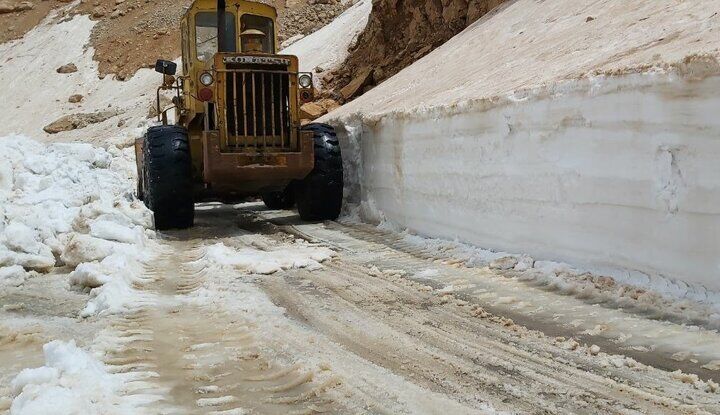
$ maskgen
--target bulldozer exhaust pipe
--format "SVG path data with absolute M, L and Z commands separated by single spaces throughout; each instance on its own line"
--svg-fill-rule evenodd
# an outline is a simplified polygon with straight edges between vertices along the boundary
M 228 46 L 226 40 L 226 17 L 225 19 L 226 1 L 224 0 L 217 0 L 217 27 L 218 31 L 217 35 L 218 47 L 218 52 L 228 52 Z

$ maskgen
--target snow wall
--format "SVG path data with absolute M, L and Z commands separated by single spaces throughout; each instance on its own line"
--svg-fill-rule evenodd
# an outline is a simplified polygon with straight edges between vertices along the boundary
M 539 259 L 563 261 L 614 275 L 621 271 L 625 280 L 647 286 L 667 285 L 669 277 L 681 285 L 702 286 L 713 291 L 720 290 L 720 95 L 720 75 L 695 75 L 690 71 L 661 71 L 567 81 L 551 87 L 521 92 L 506 98 L 477 101 L 461 105 L 386 114 L 371 120 L 355 114 L 325 120 L 338 127 L 346 169 L 346 200 L 360 204 L 363 218 L 374 222 L 384 218 L 421 235 L 458 240 L 494 250 L 528 253 Z

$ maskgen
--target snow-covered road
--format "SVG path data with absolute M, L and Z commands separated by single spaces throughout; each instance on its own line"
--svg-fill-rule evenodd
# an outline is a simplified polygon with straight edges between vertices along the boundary
M 55 337 L 76 342 L 82 347 L 56 342 L 45 346 L 45 366 L 15 378 L 8 396 L 0 401 L 14 413 L 33 413 L 34 404 L 63 398 L 51 389 L 77 394 L 76 406 L 106 413 L 404 413 L 413 414 L 458 413 L 720 413 L 720 392 L 716 383 L 719 337 L 711 320 L 682 321 L 673 311 L 660 312 L 661 305 L 617 303 L 597 290 L 569 291 L 523 278 L 515 271 L 475 267 L 448 251 L 430 247 L 404 235 L 353 222 L 302 223 L 292 211 L 269 211 L 258 203 L 233 206 L 213 204 L 199 206 L 196 228 L 160 235 L 132 285 L 123 311 L 102 317 L 71 319 L 82 307 L 82 295 L 56 284 L 50 299 L 37 294 L 30 308 L 1 310 L 4 325 L 0 347 L 0 370 L 9 380 L 24 368 L 43 365 L 38 337 L 54 337 L 46 327 L 29 334 L 17 328 L 30 321 L 62 321 L 66 334 Z M 103 386 L 95 388 L 73 377 L 72 366 L 97 364 L 95 380 Z M 6 287 L 0 294 L 0 302 L 7 303 L 29 289 L 22 287 Z M 46 372 L 59 377 L 59 381 L 48 380 Z
M 47 21 L 20 39 L 0 46 L 8 58 L 0 67 L 7 106 L 0 123 L 0 415 L 73 414 L 466 414 L 521 413 L 720 414 L 720 296 L 716 289 L 717 209 L 716 117 L 717 51 L 682 61 L 691 43 L 702 53 L 717 45 L 716 16 L 696 25 L 710 0 L 682 5 L 697 13 L 678 20 L 677 5 L 645 1 L 627 13 L 627 2 L 603 0 L 610 15 L 599 14 L 595 1 L 536 3 L 525 1 L 509 2 L 502 20 L 474 25 L 448 45 L 328 117 L 342 127 L 348 197 L 344 216 L 338 222 L 302 223 L 294 211 L 270 211 L 258 203 L 197 205 L 195 228 L 164 233 L 152 231 L 151 214 L 135 196 L 135 153 L 127 146 L 144 129 L 158 76 L 145 69 L 126 82 L 98 78 L 91 48 L 83 48 L 94 24 L 88 17 Z M 362 0 L 329 26 L 291 46 L 308 68 L 329 69 L 340 62 L 368 18 L 371 2 Z M 598 64 L 590 60 L 582 71 L 565 61 L 592 50 L 581 42 L 600 45 L 610 63 L 603 71 L 643 64 L 658 45 L 681 65 L 646 73 L 575 80 Z M 591 273 L 557 261 L 586 246 L 598 251 L 618 265 L 642 262 L 671 276 L 692 271 L 694 279 L 651 278 L 647 273 Z M 41 128 L 63 114 L 109 111 L 115 116 L 90 126 L 48 137 Z M 561 209 L 546 195 L 577 188 L 581 206 L 596 206 L 594 198 L 610 196 L 607 214 Z M 519 59 L 508 63 L 531 71 L 511 71 L 497 62 L 542 52 L 539 43 L 550 48 L 541 60 L 555 69 L 544 71 Z M 623 57 L 629 40 L 643 40 L 677 25 L 679 34 Z M 478 55 L 471 78 L 466 65 L 448 65 L 453 59 L 470 58 L 454 43 L 500 55 Z M 661 197 L 645 199 L 621 222 L 617 210 L 651 189 Z M 570 78 L 569 89 L 507 74 L 546 74 L 548 81 Z M 637 220 L 651 211 L 647 201 L 662 201 L 656 222 Z M 615 44 L 595 34 L 601 24 L 614 26 Z M 561 230 L 592 230 L 558 245 Z M 653 128 L 628 135 L 618 125 L 641 126 L 650 120 Z M 59 75 L 54 68 L 73 60 L 79 72 Z M 546 100 L 528 99 L 527 88 L 554 93 Z M 395 100 L 419 106 L 416 115 L 398 110 Z M 545 234 L 513 217 L 537 218 Z M 690 204 L 681 203 L 685 188 L 700 189 Z M 646 111 L 656 96 L 667 114 Z M 626 174 L 632 187 L 602 178 Z M 551 25 L 573 3 L 580 11 Z M 405 229 L 458 240 L 427 239 Z M 65 102 L 75 92 L 86 95 L 81 103 Z M 640 146 L 647 134 L 663 142 Z M 378 226 L 359 222 L 360 216 L 380 222 Z M 440 70 L 433 85 L 421 81 Z M 527 42 L 523 32 L 545 41 Z M 42 85 L 43 91 L 28 91 L 28 85 Z M 630 262 L 617 261 L 619 250 Z M 693 221 L 677 221 L 686 212 Z M 607 141 L 610 132 L 623 140 Z M 407 93 L 414 84 L 422 93 Z

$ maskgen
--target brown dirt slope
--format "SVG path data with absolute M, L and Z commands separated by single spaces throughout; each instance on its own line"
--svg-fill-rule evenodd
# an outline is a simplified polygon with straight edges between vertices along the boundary
M 179 34 L 179 22 L 184 7 L 189 5 L 193 0 L 82 0 L 69 14 L 86 14 L 98 22 L 93 31 L 90 45 L 95 48 L 95 58 L 99 63 L 100 77 L 113 73 L 121 80 L 129 78 L 140 68 L 152 66 L 157 58 L 173 59 L 180 55 Z M 279 37 L 281 41 L 298 34 L 308 34 L 327 24 L 347 7 L 338 0 L 264 0 L 263 2 L 274 5 L 279 13 Z M 19 38 L 34 27 L 53 10 L 69 4 L 70 0 L 0 0 L 0 43 Z
M 472 23 L 504 2 L 506 0 L 375 0 L 368 23 L 341 69 L 332 75 L 331 84 L 336 91 L 341 91 L 342 99 L 348 100 L 395 74 L 442 44 Z
M 157 58 L 173 59 L 180 55 L 179 21 L 183 13 L 183 7 L 191 4 L 192 0 L 96 0 L 83 2 L 77 9 L 78 13 L 88 14 L 99 21 L 93 32 L 91 44 L 96 47 L 95 59 L 99 62 L 100 75 L 115 74 L 120 79 L 126 79 L 142 67 L 152 66 Z M 298 34 L 308 34 L 328 23 L 345 8 L 336 0 L 325 0 L 321 3 L 316 0 L 269 0 L 263 2 L 273 5 L 278 9 L 279 37 L 281 41 Z
M 67 4 L 71 0 L 0 0 L 0 44 L 12 40 L 20 38 L 28 31 L 39 24 L 48 14 L 52 10 Z

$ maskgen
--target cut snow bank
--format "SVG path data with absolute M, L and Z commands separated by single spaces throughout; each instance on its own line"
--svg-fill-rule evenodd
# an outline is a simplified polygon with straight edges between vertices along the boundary
M 720 288 L 720 147 L 719 97 L 712 93 L 720 88 L 717 45 L 720 40 L 720 24 L 709 1 L 678 3 L 669 1 L 561 1 L 550 4 L 519 0 L 484 18 L 424 58 L 366 94 L 321 119 L 338 127 L 345 160 L 348 200 L 362 204 L 362 218 L 378 221 L 383 219 L 423 235 L 464 241 L 496 251 L 525 252 L 536 258 L 567 262 L 636 284 L 703 301 L 715 297 Z
M 537 258 L 568 262 L 615 276 L 622 275 L 623 281 L 681 295 L 698 293 L 701 301 L 707 292 L 695 284 L 720 292 L 720 140 L 720 123 L 714 115 L 720 107 L 720 99 L 711 93 L 720 87 L 720 76 L 692 82 L 672 74 L 645 74 L 617 78 L 574 81 L 542 98 L 485 109 L 471 109 L 456 114 L 430 113 L 423 117 L 403 118 L 388 117 L 375 124 L 346 128 L 344 136 L 346 165 L 356 170 L 347 177 L 350 200 L 361 202 L 363 217 L 372 220 L 388 219 L 405 229 L 431 236 L 464 241 L 493 250 L 527 253 Z M 667 276 L 684 282 L 669 282 Z
M 372 6 L 372 0 L 360 0 L 326 26 L 294 43 L 279 53 L 299 56 L 300 71 L 313 72 L 317 78 L 318 72 L 315 68 L 320 68 L 324 72 L 334 69 L 344 61 L 348 54 L 348 49 L 357 38 L 359 34 L 366 26 Z M 316 78 L 316 86 L 319 86 Z

